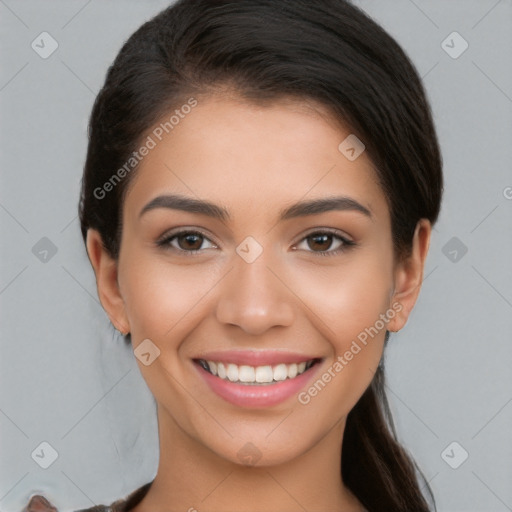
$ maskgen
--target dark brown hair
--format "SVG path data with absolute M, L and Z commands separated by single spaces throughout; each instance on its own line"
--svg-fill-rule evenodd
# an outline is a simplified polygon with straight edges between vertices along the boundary
M 108 71 L 105 83 L 95 101 L 89 124 L 89 142 L 81 189 L 79 214 L 84 242 L 89 228 L 99 230 L 105 248 L 113 258 L 118 258 L 122 233 L 122 205 L 127 189 L 137 171 L 126 166 L 155 123 L 191 98 L 209 95 L 227 87 L 249 101 L 267 103 L 288 97 L 318 102 L 363 141 L 389 205 L 395 254 L 404 258 L 410 253 L 415 226 L 421 217 L 436 222 L 440 209 L 442 193 L 442 160 L 430 109 L 422 83 L 414 66 L 396 41 L 363 11 L 345 0 L 179 0 L 140 27 L 125 43 Z M 412 459 L 398 442 L 385 393 L 383 359 L 372 382 L 348 416 L 344 433 L 341 472 L 344 482 L 370 512 L 426 512 L 430 509 L 417 480 L 421 473 Z M 424 481 L 434 508 L 432 492 Z

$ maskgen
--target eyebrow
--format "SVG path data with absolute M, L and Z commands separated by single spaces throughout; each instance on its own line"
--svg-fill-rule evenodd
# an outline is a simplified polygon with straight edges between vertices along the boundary
M 335 210 L 344 211 L 356 211 L 364 215 L 373 220 L 372 214 L 370 210 L 352 198 L 344 196 L 335 196 L 299 202 L 282 210 L 279 215 L 279 220 L 281 221 L 304 216 L 313 215 Z M 139 215 L 139 218 L 148 211 L 160 208 L 172 209 L 204 215 L 222 221 L 232 220 L 228 210 L 220 206 L 205 200 L 200 200 L 185 196 L 174 194 L 157 196 L 144 206 Z

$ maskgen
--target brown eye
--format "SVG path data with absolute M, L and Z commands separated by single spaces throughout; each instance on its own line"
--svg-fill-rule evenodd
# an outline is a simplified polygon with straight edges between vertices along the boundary
M 183 253 L 193 254 L 199 252 L 203 249 L 206 249 L 203 246 L 206 242 L 210 244 L 209 248 L 216 247 L 205 235 L 200 232 L 194 231 L 181 231 L 164 237 L 164 238 L 157 242 L 157 246 Z
M 317 235 L 312 235 L 308 237 L 308 247 L 314 250 L 326 250 L 330 248 L 332 244 L 333 235 L 329 234 L 315 234 Z
M 307 246 L 306 252 L 311 252 L 319 255 L 326 256 L 336 255 L 346 250 L 350 247 L 356 245 L 354 242 L 339 234 L 328 231 L 320 231 L 312 233 L 307 236 L 300 242 L 299 246 L 305 242 Z M 334 242 L 336 238 L 339 242 Z M 334 250 L 328 250 L 334 247 Z
M 199 250 L 203 242 L 203 238 L 202 235 L 190 233 L 186 233 L 188 234 L 184 234 L 176 236 L 177 243 L 180 249 L 187 250 Z

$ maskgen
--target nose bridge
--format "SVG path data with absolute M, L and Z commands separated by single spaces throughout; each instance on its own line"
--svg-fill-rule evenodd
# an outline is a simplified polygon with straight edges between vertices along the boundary
M 225 280 L 217 308 L 217 319 L 223 323 L 237 325 L 248 333 L 259 334 L 274 326 L 286 326 L 291 325 L 293 318 L 292 294 L 283 283 L 284 278 L 279 279 L 279 266 L 268 248 L 264 248 L 249 236 L 237 248 L 233 261 L 234 267 Z

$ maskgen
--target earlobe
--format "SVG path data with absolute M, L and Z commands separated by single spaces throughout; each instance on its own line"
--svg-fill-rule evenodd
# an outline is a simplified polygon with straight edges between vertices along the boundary
M 117 277 L 117 261 L 113 259 L 103 245 L 100 233 L 96 230 L 90 228 L 87 232 L 86 245 L 89 258 L 95 274 L 98 296 L 103 307 L 115 328 L 123 333 L 128 333 L 130 330 L 123 299 L 120 293 Z
M 404 327 L 415 304 L 422 284 L 424 267 L 430 243 L 431 229 L 431 222 L 427 219 L 420 219 L 417 224 L 415 229 L 410 256 L 397 264 L 395 272 L 394 283 L 394 292 L 391 301 L 391 305 L 396 303 L 400 304 L 401 308 L 395 308 L 398 312 L 388 325 L 387 330 L 394 332 L 398 331 Z

